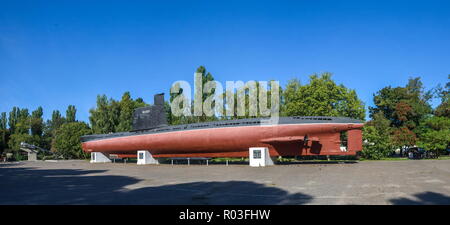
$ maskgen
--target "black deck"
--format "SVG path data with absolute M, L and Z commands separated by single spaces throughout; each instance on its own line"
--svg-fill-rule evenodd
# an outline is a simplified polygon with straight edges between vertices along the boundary
M 273 124 L 266 118 L 250 118 L 252 119 L 224 120 L 208 122 L 188 124 L 171 126 L 162 126 L 151 129 L 141 130 L 126 132 L 122 132 L 107 134 L 97 134 L 84 136 L 80 137 L 82 142 L 86 142 L 95 140 L 137 135 L 157 133 L 161 133 L 178 131 L 189 130 L 203 129 L 218 128 L 227 127 L 248 126 L 269 125 Z M 310 116 L 306 116 L 302 117 L 280 117 L 278 123 L 279 124 L 293 124 L 316 123 L 363 123 L 363 121 L 355 119 L 344 117 L 332 117 Z

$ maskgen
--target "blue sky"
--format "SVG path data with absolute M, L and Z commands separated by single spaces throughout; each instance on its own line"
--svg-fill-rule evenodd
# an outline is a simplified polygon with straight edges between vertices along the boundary
M 153 94 L 163 92 L 167 93 L 172 83 L 177 80 L 187 80 L 193 84 L 193 74 L 198 65 L 204 65 L 218 81 L 235 80 L 279 80 L 284 86 L 289 79 L 297 77 L 305 84 L 310 73 L 333 72 L 335 81 L 355 90 L 367 106 L 372 105 L 372 94 L 386 85 L 398 86 L 404 85 L 409 77 L 420 76 L 428 89 L 446 81 L 450 70 L 450 1 L 220 1 L 6 1 L 0 0 L 0 112 L 9 111 L 13 106 L 26 107 L 32 110 L 39 106 L 44 107 L 44 117 L 48 119 L 55 108 L 63 112 L 70 103 L 76 105 L 78 119 L 88 121 L 89 109 L 95 106 L 96 95 L 101 93 L 119 100 L 123 92 L 130 91 L 133 97 L 142 97 L 148 102 L 152 102 Z

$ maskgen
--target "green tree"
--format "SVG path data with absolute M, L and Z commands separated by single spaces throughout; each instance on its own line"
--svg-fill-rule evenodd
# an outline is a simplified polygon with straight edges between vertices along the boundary
M 137 108 L 149 106 L 150 105 L 146 103 L 143 99 L 139 97 L 140 98 L 136 98 L 136 100 L 133 100 L 134 105 L 134 109 L 133 110 Z
M 14 107 L 10 114 L 10 129 L 11 134 L 29 134 L 30 130 L 30 117 L 28 109 L 24 108 L 25 109 L 20 109 L 16 107 Z
M 109 102 L 110 102 L 108 113 L 108 117 L 109 123 L 112 127 L 112 131 L 110 132 L 117 132 L 117 130 L 120 120 L 120 103 L 117 101 L 111 98 Z
M 30 117 L 29 110 L 25 108 L 19 110 L 18 120 L 17 120 L 15 133 L 25 134 L 29 134 L 30 130 Z
M 450 117 L 450 82 L 447 82 L 445 86 L 441 88 L 440 84 L 436 89 L 437 97 L 440 98 L 441 102 L 439 106 L 434 110 L 434 115 L 438 116 L 449 117 Z M 448 78 L 450 81 L 450 75 L 449 73 Z
M 387 86 L 374 94 L 374 107 L 369 107 L 370 115 L 373 119 L 374 114 L 381 113 L 391 122 L 392 131 L 391 136 L 391 141 L 396 147 L 403 148 L 415 145 L 420 131 L 418 127 L 422 120 L 424 120 L 432 111 L 429 101 L 432 97 L 431 91 L 425 91 L 419 76 L 415 78 L 410 78 L 404 87 L 395 87 Z
M 208 72 L 204 66 L 199 66 L 196 71 L 197 73 L 201 73 L 202 77 L 202 83 L 203 85 L 207 83 L 209 81 L 214 81 L 214 78 L 210 72 Z M 204 100 L 211 95 L 214 91 L 213 89 L 212 93 L 203 93 L 202 97 L 202 101 L 206 101 Z
M 398 148 L 404 148 L 409 146 L 413 146 L 416 144 L 417 138 L 416 133 L 410 130 L 408 127 L 404 126 L 399 128 L 394 128 L 394 130 L 392 136 L 391 135 L 392 143 Z
M 96 108 L 90 110 L 90 115 L 89 119 L 94 133 L 102 134 L 103 133 L 109 133 L 114 131 L 114 124 L 111 124 L 109 117 L 109 112 L 108 112 L 110 108 L 109 105 L 110 103 L 106 95 L 98 95 L 97 98 L 97 104 Z
M 37 107 L 39 108 L 32 112 L 31 119 L 31 134 L 34 136 L 42 137 L 44 127 L 43 116 L 43 108 L 41 107 Z
M 204 88 L 206 83 L 210 81 L 214 81 L 214 78 L 210 72 L 208 72 L 204 66 L 201 66 L 197 69 L 197 73 L 201 73 L 202 75 L 202 87 Z M 203 112 L 202 116 L 192 118 L 194 119 L 194 122 L 201 122 L 214 121 L 219 119 L 214 115 L 215 116 L 209 116 L 205 115 L 205 112 Z M 204 101 L 205 102 L 206 99 L 214 94 L 216 90 L 217 89 L 213 88 L 210 93 L 203 93 L 202 96 L 202 105 Z M 211 107 L 214 108 L 215 104 L 215 102 L 213 102 Z
M 173 125 L 184 124 L 195 123 L 199 122 L 212 121 L 219 119 L 214 116 L 213 117 L 209 117 L 204 114 L 201 115 L 203 116 L 194 116 L 194 104 L 193 99 L 191 105 L 191 110 L 192 116 L 173 116 L 170 110 L 170 106 L 168 109 L 169 111 L 168 116 L 169 114 L 168 120 L 169 124 Z M 203 88 L 207 82 L 212 80 L 213 82 L 214 78 L 210 72 L 208 72 L 204 66 L 200 66 L 196 69 L 196 73 L 200 73 L 202 77 L 202 80 Z M 170 96 L 170 102 L 172 102 L 175 98 L 183 93 L 183 89 L 179 89 L 181 90 L 177 93 L 171 93 Z M 204 102 L 206 98 L 207 98 L 215 92 L 215 88 L 209 93 L 203 93 L 202 96 L 202 103 Z
M 91 134 L 91 130 L 87 124 L 83 122 L 71 122 L 63 124 L 56 132 L 55 137 L 53 143 L 54 152 L 66 159 L 79 159 L 86 158 L 88 155 L 82 151 L 80 136 Z
M 66 120 L 68 123 L 73 122 L 77 121 L 76 120 L 76 111 L 77 111 L 75 106 L 73 105 L 69 105 L 66 111 Z
M 255 82 L 256 86 L 256 90 L 255 92 L 257 96 L 256 99 L 256 116 L 250 114 L 250 100 L 251 92 L 249 89 L 245 89 L 243 95 L 244 95 L 245 115 L 241 116 L 238 115 L 238 91 L 234 89 L 234 93 L 232 93 L 234 97 L 234 112 L 233 116 L 226 115 L 226 112 L 228 107 L 232 104 L 226 100 L 227 91 L 224 91 L 223 95 L 224 99 L 224 110 L 223 114 L 224 116 L 220 119 L 224 120 L 235 119 L 239 119 L 260 117 L 264 117 L 266 116 L 261 114 L 260 103 L 260 95 L 259 95 L 262 85 L 260 82 Z M 267 94 L 266 99 L 267 105 L 267 109 L 271 108 L 272 101 L 271 97 L 272 93 L 271 80 L 267 84 L 267 88 L 266 90 Z M 280 106 L 281 108 L 283 96 L 283 90 L 279 86 Z
M 14 107 L 9 116 L 15 118 L 10 118 L 10 128 L 13 127 L 10 131 L 10 135 L 8 139 L 8 147 L 16 153 L 16 156 L 19 152 L 20 148 L 20 143 L 24 142 L 35 145 L 40 146 L 42 141 L 41 137 L 43 130 L 43 126 L 42 119 L 43 111 L 41 106 L 30 114 L 29 110 L 25 108 L 21 109 Z
M 51 146 L 52 141 L 55 135 L 56 130 L 60 127 L 65 123 L 65 119 L 61 114 L 59 110 L 53 110 L 51 119 L 46 121 L 44 128 L 43 136 L 42 139 L 40 148 L 41 147 L 47 149 L 52 149 Z
M 103 134 L 101 133 L 120 132 L 127 131 L 131 130 L 133 113 L 136 108 L 141 107 L 147 106 L 147 105 L 142 98 L 138 98 L 135 100 L 132 99 L 129 92 L 125 92 L 122 96 L 122 100 L 118 101 L 111 98 L 109 100 L 106 95 L 98 95 L 96 108 L 90 109 L 90 115 L 89 119 L 94 133 Z
M 415 129 L 424 117 L 432 112 L 432 109 L 429 103 L 429 101 L 432 95 L 430 91 L 425 92 L 419 77 L 415 78 L 410 78 L 407 85 L 404 87 L 397 87 L 393 88 L 390 86 L 383 88 L 374 95 L 374 107 L 369 107 L 370 115 L 380 112 L 382 112 L 386 118 L 390 120 L 392 126 L 397 128 L 406 127 L 410 130 Z
M 369 159 L 380 159 L 388 156 L 392 153 L 393 147 L 390 137 L 392 130 L 390 126 L 390 121 L 384 117 L 383 113 L 378 113 L 373 116 L 372 120 L 367 122 L 363 129 L 363 146 L 362 157 Z
M 343 85 L 337 85 L 331 78 L 331 73 L 324 73 L 320 75 L 315 74 L 310 76 L 309 84 L 301 85 L 297 79 L 290 80 L 283 92 L 284 104 L 282 108 L 282 115 L 289 116 L 344 116 L 364 120 L 365 116 L 365 110 L 363 102 L 358 98 L 355 91 L 347 88 Z
M 65 123 L 66 119 L 63 117 L 62 116 L 59 110 L 55 110 L 52 112 L 52 116 L 51 120 L 48 121 L 48 126 L 50 127 L 51 131 L 56 131 L 61 125 Z
M 14 108 L 10 111 L 9 116 L 8 122 L 10 133 L 15 133 L 15 130 L 19 115 L 19 113 L 20 109 L 17 107 L 12 107 Z
M 420 134 L 418 143 L 418 146 L 428 150 L 436 152 L 438 154 L 442 152 L 450 146 L 450 117 L 444 117 L 432 116 L 423 121 L 420 127 L 424 130 Z
M 301 86 L 300 80 L 296 78 L 292 78 L 294 79 L 289 80 L 282 94 L 284 101 L 284 103 L 281 108 L 282 112 L 281 112 L 283 116 L 287 116 L 296 114 L 296 108 L 298 108 L 299 103 L 297 95 L 300 92 Z
M 9 131 L 6 129 L 1 129 L 0 132 L 0 155 L 8 146 Z
M 5 130 L 7 129 L 7 116 L 6 112 L 2 112 L 0 116 L 0 129 Z
M 363 138 L 366 142 L 363 143 L 363 149 L 361 153 L 363 158 L 369 159 L 373 159 L 377 160 L 386 157 L 390 154 L 388 142 L 386 142 L 386 138 L 385 136 L 380 134 L 378 130 L 373 126 L 365 126 L 363 129 Z
M 39 106 L 36 110 L 32 111 L 30 119 L 30 126 L 31 136 L 33 136 L 33 140 L 36 144 L 36 145 L 41 147 L 46 146 L 44 135 L 45 126 L 43 118 L 43 108 Z
M 25 142 L 29 144 L 38 145 L 39 145 L 39 140 L 35 137 L 31 136 L 30 134 L 24 133 L 14 133 L 16 134 L 12 134 L 9 138 L 8 144 L 9 148 L 15 152 L 16 153 L 18 153 L 20 149 L 20 146 L 21 142 Z
M 0 154 L 2 153 L 7 146 L 9 134 L 9 132 L 7 128 L 7 116 L 6 112 L 2 112 L 0 116 Z
M 117 131 L 120 132 L 126 131 L 130 131 L 132 127 L 132 118 L 135 107 L 135 103 L 133 101 L 131 97 L 130 92 L 126 92 L 122 95 L 122 99 L 119 103 L 120 110 L 119 123 L 117 127 Z

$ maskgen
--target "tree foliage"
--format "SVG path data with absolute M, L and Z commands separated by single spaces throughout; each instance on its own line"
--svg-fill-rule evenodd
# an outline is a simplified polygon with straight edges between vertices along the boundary
M 44 129 L 43 114 L 43 109 L 42 107 L 38 107 L 35 111 L 32 112 L 30 124 L 31 131 L 31 135 L 36 136 L 37 136 L 40 138 L 42 137 Z
M 436 89 L 436 93 L 438 98 L 440 98 L 441 102 L 439 106 L 434 110 L 434 115 L 442 117 L 446 117 L 449 118 L 450 116 L 450 81 L 445 84 L 444 88 L 439 85 L 438 86 Z M 450 80 L 450 75 L 449 73 L 448 78 Z
M 59 110 L 54 110 L 52 113 L 52 119 L 47 121 L 47 126 L 49 130 L 48 129 L 47 133 L 52 133 L 57 130 L 60 126 L 66 122 L 65 118 L 63 117 L 62 116 Z
M 81 136 L 91 134 L 92 132 L 88 125 L 83 122 L 70 122 L 64 124 L 56 131 L 53 143 L 53 151 L 66 159 L 75 159 L 86 158 L 87 154 L 83 152 L 80 139 Z
M 148 105 L 140 98 L 133 100 L 131 97 L 129 92 L 125 92 L 123 95 L 121 100 L 117 101 L 113 99 L 108 99 L 106 95 L 97 95 L 97 101 L 96 108 L 90 109 L 90 115 L 89 119 L 92 127 L 93 132 L 98 134 L 102 134 L 114 132 L 120 132 L 127 131 L 131 130 L 132 118 L 134 110 L 139 107 L 143 107 Z
M 10 118 L 9 122 L 10 128 L 10 136 L 8 142 L 8 147 L 13 150 L 17 152 L 20 148 L 20 143 L 21 141 L 32 143 L 32 144 L 37 143 L 36 139 L 30 134 L 30 129 L 31 123 L 29 112 L 27 108 L 21 109 L 17 107 L 14 107 L 10 114 Z
M 362 157 L 369 159 L 380 159 L 388 156 L 392 153 L 393 147 L 390 137 L 390 133 L 392 132 L 392 128 L 390 126 L 390 121 L 384 117 L 383 113 L 376 113 L 371 121 L 367 122 L 363 129 L 363 146 Z
M 0 129 L 3 130 L 7 129 L 7 117 L 6 112 L 2 112 L 0 115 Z
M 21 109 L 20 108 L 19 113 L 18 120 L 16 124 L 16 133 L 24 134 L 28 134 L 30 131 L 30 117 L 29 110 L 25 108 Z
M 14 133 L 15 131 L 16 126 L 19 115 L 19 113 L 20 109 L 17 107 L 13 107 L 9 114 L 8 122 L 10 133 Z
M 244 111 L 245 109 L 244 115 L 239 115 L 239 111 L 238 106 L 239 102 L 238 99 L 238 91 L 237 89 L 232 93 L 234 106 L 234 110 L 232 116 L 227 115 L 227 110 L 231 109 L 231 102 L 226 98 L 227 94 L 225 90 L 222 96 L 224 99 L 224 109 L 223 116 L 219 119 L 223 120 L 238 119 L 250 118 L 263 117 L 267 117 L 267 115 L 264 115 L 260 112 L 265 109 L 261 109 L 261 104 L 262 100 L 260 95 L 263 85 L 261 82 L 255 81 L 255 89 L 256 97 L 253 104 L 257 104 L 252 106 L 256 112 L 255 114 L 251 114 L 251 92 L 248 87 L 244 89 L 243 93 Z M 266 95 L 266 104 L 267 102 L 266 108 L 271 110 L 272 102 L 272 84 L 270 80 L 265 87 Z M 281 100 L 283 95 L 283 90 L 280 86 L 278 96 L 280 96 L 279 103 L 282 104 Z
M 370 116 L 373 120 L 375 115 L 381 113 L 384 117 L 390 121 L 391 131 L 391 143 L 398 148 L 413 146 L 417 143 L 417 137 L 419 132 L 418 127 L 422 120 L 432 113 L 432 108 L 429 102 L 433 95 L 431 90 L 425 91 L 419 76 L 415 78 L 410 78 L 404 87 L 394 87 L 388 86 L 383 88 L 374 95 L 374 107 L 369 107 Z
M 37 136 L 33 136 L 29 134 L 23 133 L 13 133 L 15 134 L 11 134 L 11 135 L 8 142 L 9 148 L 15 152 L 17 152 L 20 150 L 20 146 L 21 142 L 25 142 L 29 144 L 38 145 L 40 145 L 40 141 L 38 137 Z
M 433 151 L 437 153 L 443 152 L 445 149 L 449 148 L 450 142 L 450 117 L 443 117 L 433 116 L 426 119 L 421 125 L 422 132 L 421 132 L 419 137 L 418 146 L 419 146 L 427 150 Z
M 374 126 L 365 126 L 363 129 L 363 138 L 365 141 L 363 145 L 363 149 L 361 153 L 363 158 L 370 159 L 380 159 L 389 156 L 391 153 L 391 148 L 389 141 L 385 141 L 389 139 L 390 138 L 386 135 L 381 134 Z
M 73 105 L 69 105 L 66 111 L 66 120 L 68 123 L 75 122 L 76 120 L 76 107 Z
M 186 124 L 193 123 L 211 121 L 213 121 L 219 119 L 214 116 L 213 117 L 209 117 L 204 114 L 200 116 L 194 116 L 194 103 L 192 98 L 191 107 L 191 116 L 187 116 L 183 115 L 179 116 L 174 116 L 171 112 L 170 105 L 166 104 L 165 108 L 168 110 L 168 123 L 172 125 Z M 214 81 L 214 79 L 213 75 L 209 72 L 208 72 L 204 66 L 200 66 L 196 69 L 196 73 L 201 73 L 202 83 L 203 88 L 207 82 L 210 81 Z M 184 90 L 181 87 L 178 93 L 171 93 L 170 96 L 170 102 L 171 102 L 178 96 L 182 94 Z M 206 98 L 207 98 L 212 95 L 215 91 L 215 89 L 214 89 L 209 93 L 202 93 L 202 105 Z
M 432 96 L 430 91 L 425 92 L 419 76 L 416 78 L 410 78 L 407 85 L 404 87 L 394 87 L 388 86 L 382 89 L 375 94 L 374 95 L 374 107 L 369 107 L 370 116 L 374 115 L 375 113 L 382 112 L 387 119 L 391 121 L 391 125 L 398 128 L 405 127 L 411 130 L 415 129 L 424 117 L 432 112 L 432 109 L 429 103 L 429 101 Z
M 55 135 L 56 130 L 62 126 L 66 121 L 66 120 L 61 114 L 59 110 L 53 110 L 51 119 L 46 121 L 42 138 L 41 147 L 45 149 L 52 149 L 51 146 L 52 141 Z
M 404 127 L 396 128 L 395 128 L 393 133 L 392 136 L 392 142 L 396 147 L 401 148 L 405 146 L 413 146 L 416 144 L 417 138 L 415 132 L 411 131 L 408 127 L 402 126 Z
M 6 112 L 2 112 L 0 115 L 0 154 L 2 153 L 7 146 L 9 134 L 9 130 L 7 128 L 7 116 Z
M 122 97 L 120 102 L 119 103 L 119 108 L 120 110 L 119 115 L 119 119 L 117 127 L 117 131 L 120 132 L 127 131 L 131 130 L 132 126 L 132 120 L 129 119 L 132 118 L 134 110 L 138 106 L 136 102 L 132 100 L 130 93 L 131 92 L 125 92 Z
M 283 93 L 284 100 L 283 115 L 290 116 L 344 116 L 364 120 L 365 116 L 365 110 L 363 102 L 358 97 L 355 91 L 347 88 L 343 85 L 337 85 L 331 78 L 331 73 L 324 73 L 320 75 L 315 74 L 311 76 L 308 84 L 302 86 L 297 79 L 289 81 Z

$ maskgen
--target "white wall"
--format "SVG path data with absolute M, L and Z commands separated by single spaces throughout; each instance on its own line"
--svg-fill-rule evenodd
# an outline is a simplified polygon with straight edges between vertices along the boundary
M 91 158 L 90 162 L 93 163 L 104 163 L 111 162 L 110 158 L 109 160 L 109 155 L 108 153 L 96 152 L 91 152 Z
M 159 164 L 158 160 L 157 160 L 154 158 L 153 157 L 149 151 L 145 150 L 141 150 L 137 152 L 137 159 L 138 159 L 137 163 L 138 165 L 155 164 Z
M 264 166 L 274 165 L 274 163 L 271 157 L 270 158 L 269 149 L 266 147 L 253 147 L 249 148 L 249 165 L 253 167 L 257 167 Z

